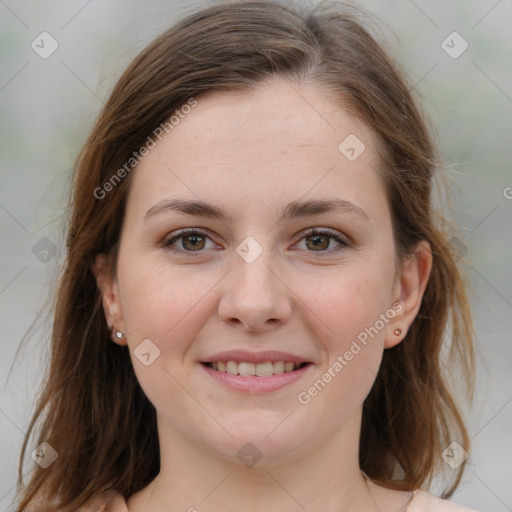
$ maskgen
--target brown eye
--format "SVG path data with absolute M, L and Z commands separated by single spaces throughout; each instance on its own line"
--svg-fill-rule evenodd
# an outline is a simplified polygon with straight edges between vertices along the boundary
M 197 253 L 198 256 L 206 248 L 207 240 L 211 241 L 208 235 L 204 232 L 194 229 L 182 231 L 176 234 L 163 244 L 170 251 L 176 253 L 194 255 L 190 253 Z
M 205 244 L 205 237 L 200 235 L 186 235 L 181 237 L 182 239 L 182 244 L 184 249 L 193 251 L 203 249 Z
M 319 249 L 324 250 L 329 248 L 330 242 L 330 237 L 323 236 L 319 235 L 315 235 L 306 237 L 306 246 L 310 249 L 314 250 Z M 310 243 L 307 243 L 309 239 Z
M 321 254 L 325 253 L 329 254 L 346 248 L 350 246 L 348 241 L 341 233 L 326 228 L 321 230 L 317 229 L 309 230 L 301 240 L 305 241 L 306 252 L 313 252 Z M 333 239 L 337 245 L 333 247 Z

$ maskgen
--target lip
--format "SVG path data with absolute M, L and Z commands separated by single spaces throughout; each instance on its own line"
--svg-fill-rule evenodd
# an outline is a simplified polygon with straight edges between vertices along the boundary
M 255 394 L 272 392 L 282 388 L 295 382 L 302 378 L 312 370 L 315 364 L 309 363 L 296 370 L 266 377 L 233 375 L 215 370 L 203 364 L 199 364 L 215 381 L 233 390 L 240 391 L 251 394 Z M 242 361 L 251 362 L 246 360 L 242 359 Z M 270 360 L 266 359 L 261 363 Z
M 217 362 L 221 361 L 225 362 L 230 361 L 256 363 L 262 363 L 270 361 L 272 362 L 279 361 L 299 363 L 308 363 L 313 361 L 296 355 L 280 351 L 270 350 L 258 352 L 252 352 L 245 350 L 231 350 L 217 353 L 203 360 L 202 362 Z

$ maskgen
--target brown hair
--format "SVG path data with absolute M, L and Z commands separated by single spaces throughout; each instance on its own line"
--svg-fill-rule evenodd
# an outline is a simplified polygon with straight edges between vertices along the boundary
M 348 103 L 382 142 L 382 170 L 394 226 L 397 253 L 401 259 L 413 253 L 418 242 L 426 239 L 432 248 L 433 266 L 419 313 L 403 341 L 385 352 L 376 381 L 364 403 L 360 447 L 360 467 L 370 478 L 386 487 L 403 490 L 419 488 L 442 472 L 441 451 L 454 440 L 469 451 L 469 439 L 463 419 L 446 382 L 445 367 L 449 361 L 460 366 L 472 398 L 474 368 L 472 323 L 467 296 L 456 263 L 456 257 L 440 216 L 434 217 L 431 194 L 436 167 L 433 142 L 425 120 L 411 94 L 411 86 L 402 71 L 365 27 L 367 13 L 336 3 L 321 2 L 308 8 L 287 6 L 274 2 L 233 2 L 211 6 L 186 17 L 157 38 L 135 58 L 118 81 L 97 120 L 77 160 L 73 186 L 66 258 L 56 295 L 49 372 L 26 436 L 20 460 L 19 483 L 22 490 L 17 511 L 22 512 L 38 495 L 48 497 L 37 510 L 74 510 L 99 490 L 114 488 L 126 498 L 147 485 L 159 472 L 159 452 L 155 410 L 139 386 L 128 353 L 112 342 L 107 329 L 99 292 L 90 266 L 98 253 L 109 255 L 113 274 L 131 174 L 118 182 L 103 200 L 94 193 L 146 143 L 149 134 L 192 97 L 215 90 L 248 91 L 273 76 L 313 83 Z M 43 419 L 37 443 L 47 441 L 58 453 L 58 459 L 47 469 L 37 468 L 27 485 L 23 487 L 22 460 L 37 419 Z M 450 496 L 459 483 L 465 464 L 460 465 L 444 497 Z M 444 362 L 441 349 L 448 341 L 452 358 Z

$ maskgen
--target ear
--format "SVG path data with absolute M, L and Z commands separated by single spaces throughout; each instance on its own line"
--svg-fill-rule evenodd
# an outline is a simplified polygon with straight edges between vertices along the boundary
M 111 267 L 105 254 L 97 255 L 93 264 L 91 265 L 91 269 L 95 277 L 98 288 L 102 297 L 102 303 L 105 316 L 108 327 L 113 327 L 111 335 L 113 341 L 120 345 L 127 345 L 126 336 L 126 327 L 123 316 L 117 281 L 115 277 L 111 271 Z M 120 339 L 115 338 L 115 330 L 122 332 L 125 335 Z
M 406 259 L 401 266 L 395 287 L 395 304 L 400 306 L 392 308 L 397 312 L 394 318 L 388 323 L 384 345 L 385 348 L 392 348 L 402 341 L 405 337 L 410 326 L 420 310 L 422 300 L 430 275 L 432 264 L 432 254 L 430 244 L 426 241 L 419 242 L 413 255 Z

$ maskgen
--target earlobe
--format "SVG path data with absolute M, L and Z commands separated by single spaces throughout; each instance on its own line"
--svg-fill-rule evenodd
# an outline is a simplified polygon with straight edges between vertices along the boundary
M 106 328 L 110 331 L 111 339 L 116 343 L 120 345 L 126 345 L 125 327 L 120 300 L 118 286 L 115 276 L 112 275 L 108 260 L 105 254 L 97 255 L 93 264 L 91 265 L 91 269 L 95 277 L 98 288 L 102 298 L 102 304 L 106 322 Z M 118 333 L 123 334 L 120 337 Z
M 396 286 L 395 296 L 397 301 L 402 305 L 401 309 L 388 325 L 384 344 L 385 348 L 391 348 L 395 346 L 405 338 L 407 331 L 417 315 L 420 309 L 424 293 L 428 283 L 432 265 L 432 255 L 430 245 L 427 241 L 420 241 L 413 255 L 403 262 Z

